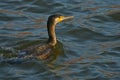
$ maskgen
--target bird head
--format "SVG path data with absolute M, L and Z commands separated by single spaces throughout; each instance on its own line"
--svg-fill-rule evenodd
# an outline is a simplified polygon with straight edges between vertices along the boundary
M 48 17 L 48 23 L 46 24 L 56 24 L 65 20 L 73 18 L 73 16 L 67 16 L 67 17 L 60 15 L 56 14 L 58 15 L 52 15 Z

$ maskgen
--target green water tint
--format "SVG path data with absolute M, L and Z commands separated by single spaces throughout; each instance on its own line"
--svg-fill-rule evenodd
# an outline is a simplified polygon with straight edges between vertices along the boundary
M 6 49 L 0 48 L 0 55 L 4 58 L 10 58 L 18 56 L 16 55 L 18 54 L 14 54 L 13 51 L 12 52 L 9 48 L 8 50 Z

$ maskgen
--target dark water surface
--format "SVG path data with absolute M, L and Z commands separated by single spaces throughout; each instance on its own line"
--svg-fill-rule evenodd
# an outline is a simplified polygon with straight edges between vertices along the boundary
M 0 80 L 120 80 L 120 0 L 0 0 L 0 45 L 2 48 L 0 51 L 1 58 L 0 59 Z M 40 44 L 47 40 L 48 37 L 46 29 L 46 25 L 47 17 L 52 14 L 56 14 L 57 13 L 68 16 L 70 15 L 74 16 L 74 19 L 63 22 L 57 25 L 56 31 L 59 42 L 57 45 L 58 46 L 54 51 L 54 56 L 49 60 L 44 61 L 31 59 L 27 60 L 20 64 L 11 64 L 2 62 L 3 55 L 8 58 L 13 58 L 16 53 L 16 49 L 24 49 L 28 46 L 33 45 L 40 43 Z M 6 50 L 1 50 L 4 49 Z

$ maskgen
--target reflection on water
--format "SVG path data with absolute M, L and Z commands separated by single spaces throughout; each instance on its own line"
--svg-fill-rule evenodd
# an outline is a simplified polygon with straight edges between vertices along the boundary
M 119 80 L 120 68 L 120 39 L 120 0 L 70 0 L 49 0 L 51 1 L 45 0 L 1 0 L 0 3 L 0 73 L 0 79 L 3 80 L 51 80 L 107 80 Z M 72 20 L 66 21 L 61 23 L 57 25 L 56 30 L 57 37 L 59 41 L 57 45 L 53 51 L 53 55 L 47 60 L 39 60 L 33 59 L 23 60 L 23 63 L 19 64 L 9 64 L 2 61 L 11 58 L 15 58 L 19 50 L 27 48 L 28 46 L 32 46 L 38 44 L 44 44 L 48 37 L 46 29 L 46 23 L 48 15 L 57 13 L 67 15 L 72 15 L 76 17 Z

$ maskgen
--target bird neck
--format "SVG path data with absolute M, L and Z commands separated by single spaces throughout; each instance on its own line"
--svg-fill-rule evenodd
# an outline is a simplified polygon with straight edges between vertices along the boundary
M 49 36 L 48 42 L 51 46 L 55 46 L 57 42 L 56 36 L 55 29 L 56 24 L 54 22 L 53 24 L 47 25 L 48 32 L 48 36 Z

